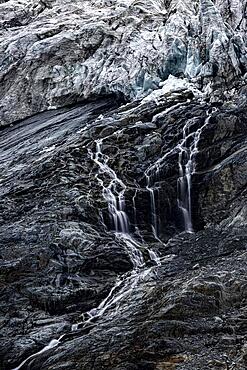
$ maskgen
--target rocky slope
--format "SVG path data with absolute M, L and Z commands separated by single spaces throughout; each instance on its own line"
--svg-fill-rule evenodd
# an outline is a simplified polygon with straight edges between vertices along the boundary
M 54 108 L 92 96 L 112 93 L 124 95 L 125 99 L 134 99 L 150 92 L 170 75 L 189 77 L 204 90 L 209 90 L 212 84 L 218 89 L 210 99 L 222 97 L 232 93 L 231 89 L 246 82 L 247 63 L 246 54 L 246 0 L 182 0 L 96 0 L 86 1 L 76 0 L 72 2 L 67 0 L 24 0 L 20 1 L 10 0 L 0 4 L 0 67 L 0 82 L 2 87 L 0 95 L 1 121 L 2 125 L 44 110 L 48 108 Z
M 247 293 L 246 284 L 247 184 L 246 1 L 235 0 L 137 1 L 10 1 L 0 3 L 1 38 L 0 42 L 1 104 L 0 160 L 0 277 L 1 300 L 0 317 L 1 332 L 0 369 L 99 370 L 201 370 L 212 369 L 245 370 L 247 365 Z

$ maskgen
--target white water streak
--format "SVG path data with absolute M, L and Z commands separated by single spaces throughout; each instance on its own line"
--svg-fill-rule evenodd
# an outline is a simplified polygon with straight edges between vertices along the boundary
M 91 152 L 91 159 L 98 165 L 100 170 L 96 177 L 102 187 L 102 193 L 105 200 L 107 200 L 109 212 L 113 219 L 114 223 L 116 237 L 125 244 L 134 267 L 129 277 L 122 280 L 118 278 L 115 284 L 105 299 L 100 303 L 98 307 L 92 309 L 82 316 L 88 316 L 87 320 L 71 325 L 71 332 L 76 332 L 81 326 L 85 327 L 102 316 L 106 310 L 115 306 L 117 310 L 122 299 L 132 292 L 139 280 L 144 278 L 148 275 L 152 268 L 144 269 L 145 263 L 141 249 L 142 245 L 137 242 L 129 233 L 129 222 L 128 217 L 125 211 L 125 200 L 124 195 L 126 188 L 125 184 L 117 176 L 114 170 L 108 166 L 108 157 L 102 153 L 102 139 L 96 141 L 96 153 L 94 156 Z M 66 334 L 65 334 L 56 339 L 51 340 L 48 345 L 38 352 L 30 356 L 21 363 L 18 367 L 12 370 L 21 370 L 21 368 L 31 360 L 50 349 L 57 347 Z M 149 256 L 157 265 L 161 264 L 159 257 L 154 251 L 148 249 Z M 102 174 L 107 174 L 110 179 L 109 185 L 105 186 L 104 182 L 99 176 Z
M 198 154 L 199 150 L 198 146 L 203 129 L 207 126 L 210 120 L 211 116 L 207 113 L 207 117 L 203 125 L 194 132 L 190 133 L 188 123 L 184 126 L 183 131 L 183 138 L 181 142 L 178 146 L 179 150 L 178 167 L 179 165 L 179 177 L 177 181 L 178 194 L 177 199 L 178 206 L 181 210 L 183 215 L 184 225 L 185 231 L 193 233 L 192 216 L 191 210 L 192 204 L 192 177 L 196 170 L 196 155 Z
M 57 347 L 61 340 L 64 336 L 63 334 L 59 339 L 52 339 L 49 343 L 49 344 L 45 346 L 42 350 L 31 355 L 26 359 L 17 367 L 12 370 L 21 370 L 23 366 L 29 362 L 30 360 L 35 358 L 39 355 L 49 350 L 50 349 Z
M 103 198 L 107 201 L 108 205 L 109 212 L 113 220 L 115 231 L 118 232 L 129 233 L 129 221 L 127 215 L 125 211 L 125 200 L 124 195 L 126 188 L 125 184 L 117 176 L 114 170 L 108 166 L 108 162 L 109 158 L 102 153 L 102 139 L 96 141 L 96 152 L 95 157 L 92 153 L 91 158 L 98 165 L 100 170 L 98 175 L 96 175 L 97 179 L 101 185 L 103 190 L 102 189 Z M 106 174 L 109 176 L 110 180 L 109 184 L 106 187 L 103 181 L 99 176 L 101 174 Z
M 147 182 L 146 188 L 148 191 L 150 195 L 151 205 L 151 225 L 153 234 L 155 239 L 159 239 L 158 236 L 158 224 L 156 208 L 155 197 L 155 191 L 153 187 L 151 185 L 150 176 L 145 173 L 146 179 L 146 184 Z
M 196 156 L 199 151 L 198 146 L 203 129 L 207 126 L 212 115 L 207 112 L 207 117 L 203 125 L 194 132 L 190 133 L 188 132 L 189 126 L 189 122 L 186 123 L 183 129 L 183 138 L 176 146 L 166 153 L 153 164 L 145 171 L 145 175 L 147 184 L 146 189 L 150 192 L 152 219 L 152 228 L 154 236 L 158 241 L 158 226 L 156 209 L 154 185 L 160 172 L 162 165 L 169 156 L 177 152 L 178 156 L 179 176 L 177 182 L 177 193 L 178 191 L 177 199 L 178 207 L 182 210 L 185 231 L 189 232 L 193 232 L 192 217 L 191 211 L 192 203 L 192 176 L 194 175 L 196 168 Z M 191 144 L 188 148 L 187 145 L 191 140 Z M 212 113 L 216 111 L 214 107 Z

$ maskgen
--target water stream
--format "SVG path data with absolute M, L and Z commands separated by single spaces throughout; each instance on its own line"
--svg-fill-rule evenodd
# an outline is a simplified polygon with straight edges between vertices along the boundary
M 125 184 L 118 178 L 114 170 L 107 165 L 109 158 L 102 153 L 102 139 L 98 139 L 100 140 L 96 140 L 96 154 L 91 154 L 91 158 L 99 167 L 99 173 L 96 177 L 102 187 L 102 193 L 105 200 L 107 201 L 109 212 L 114 224 L 114 231 L 122 233 L 129 233 L 129 221 L 127 215 L 125 211 L 125 200 L 124 195 L 126 188 Z M 106 174 L 110 179 L 109 184 L 105 185 L 103 180 L 100 178 L 100 174 Z
M 125 198 L 126 186 L 109 164 L 109 157 L 103 153 L 103 143 L 106 138 L 95 140 L 96 152 L 90 152 L 91 159 L 97 166 L 98 170 L 95 177 L 102 189 L 102 195 L 107 203 L 110 217 L 112 221 L 115 236 L 128 252 L 131 261 L 133 266 L 133 270 L 117 278 L 116 282 L 105 299 L 100 303 L 98 307 L 92 309 L 82 315 L 83 319 L 82 321 L 72 325 L 70 333 L 74 333 L 82 328 L 86 328 L 91 325 L 109 309 L 115 307 L 117 312 L 118 307 L 122 299 L 130 294 L 141 279 L 148 275 L 153 268 L 146 268 L 145 260 L 142 252 L 145 248 L 148 253 L 149 258 L 156 265 L 160 265 L 161 261 L 159 257 L 154 251 L 149 249 L 133 237 L 130 232 L 130 222 L 126 210 Z M 177 182 L 178 195 L 177 200 L 179 209 L 183 212 L 184 225 L 186 232 L 193 232 L 191 209 L 192 198 L 191 194 L 192 188 L 192 183 L 191 179 L 196 170 L 196 155 L 198 152 L 198 145 L 202 131 L 209 122 L 211 115 L 207 114 L 207 117 L 203 125 L 191 134 L 188 122 L 184 127 L 182 140 L 171 150 L 159 159 L 145 171 L 146 181 L 146 188 L 150 194 L 152 218 L 152 229 L 155 239 L 159 240 L 159 225 L 157 214 L 157 198 L 159 194 L 155 197 L 155 183 L 160 176 L 160 170 L 167 157 L 175 152 L 178 153 L 179 176 Z M 28 357 L 17 367 L 12 370 L 21 370 L 26 365 L 30 366 L 30 361 L 34 360 L 39 355 L 51 349 L 56 347 L 64 341 L 69 333 L 61 335 L 58 339 L 53 339 L 44 348 Z M 137 192 L 132 199 L 135 222 L 137 215 L 135 205 L 135 199 Z
M 123 298 L 129 295 L 136 286 L 139 281 L 149 274 L 153 267 L 147 269 L 143 255 L 141 251 L 142 245 L 130 234 L 129 227 L 129 219 L 125 210 L 125 199 L 124 195 L 126 188 L 125 184 L 118 177 L 114 170 L 108 164 L 109 158 L 102 153 L 102 149 L 103 139 L 95 141 L 96 147 L 96 153 L 91 153 L 91 158 L 99 168 L 96 178 L 102 187 L 102 194 L 108 205 L 109 214 L 112 218 L 114 226 L 114 233 L 116 237 L 125 247 L 128 252 L 131 261 L 133 265 L 133 270 L 118 278 L 106 298 L 100 303 L 98 307 L 94 308 L 83 314 L 83 321 L 76 323 L 71 326 L 71 333 L 74 333 L 82 328 L 85 328 L 98 319 L 110 308 L 115 307 L 117 313 L 118 306 Z M 45 352 L 56 347 L 63 342 L 68 335 L 68 333 L 62 335 L 57 339 L 52 339 L 44 348 L 28 357 L 17 367 L 12 370 L 22 370 L 25 365 L 30 366 L 30 362 Z M 152 250 L 147 249 L 150 259 L 156 265 L 160 265 L 161 261 L 157 254 Z M 106 177 L 108 181 L 107 185 L 104 181 Z
M 183 128 L 183 135 L 181 141 L 173 148 L 160 158 L 145 171 L 146 183 L 146 188 L 150 194 L 151 218 L 151 225 L 154 237 L 160 241 L 159 236 L 158 224 L 157 207 L 156 205 L 159 200 L 159 191 L 157 186 L 155 183 L 159 181 L 160 173 L 163 164 L 169 156 L 175 153 L 178 153 L 178 163 L 179 175 L 177 181 L 177 201 L 178 207 L 181 211 L 184 225 L 184 231 L 191 233 L 193 233 L 192 214 L 192 177 L 196 170 L 196 155 L 198 154 L 199 150 L 198 146 L 203 129 L 207 126 L 210 121 L 212 114 L 208 113 L 203 125 L 199 127 L 196 131 L 190 132 L 190 122 L 187 122 Z M 217 108 L 213 108 L 212 112 L 213 114 Z
M 210 120 L 211 116 L 207 111 L 207 117 L 203 125 L 199 127 L 196 131 L 190 133 L 190 126 L 187 122 L 183 128 L 183 138 L 181 142 L 178 146 L 179 152 L 178 158 L 179 176 L 177 182 L 177 201 L 178 207 L 181 211 L 183 216 L 184 225 L 184 229 L 186 232 L 193 233 L 192 214 L 192 176 L 194 175 L 196 168 L 196 155 L 198 154 L 199 150 L 198 146 L 203 129 L 207 126 Z
M 151 176 L 146 173 L 145 172 L 146 180 L 146 188 L 148 191 L 150 195 L 151 213 L 151 226 L 154 238 L 157 239 L 158 239 L 158 220 L 156 208 L 155 195 L 155 188 L 150 184 L 152 184 L 151 180 Z

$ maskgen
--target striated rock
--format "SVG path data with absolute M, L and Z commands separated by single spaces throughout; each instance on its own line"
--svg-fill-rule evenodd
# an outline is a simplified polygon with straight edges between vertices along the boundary
M 31 369 L 141 369 L 180 368 L 185 370 L 208 368 L 210 360 L 223 363 L 238 362 L 240 370 L 243 362 L 240 352 L 247 329 L 244 319 L 246 296 L 246 214 L 245 200 L 246 178 L 243 170 L 246 145 L 246 105 L 244 95 L 238 97 L 240 101 L 219 105 L 215 111 L 204 95 L 187 81 L 170 77 L 161 89 L 143 100 L 118 107 L 112 98 L 44 113 L 2 130 L 1 143 L 1 226 L 2 260 L 1 264 L 3 313 L 1 318 L 3 338 L 1 353 L 1 367 L 11 369 L 61 335 L 65 334 L 58 346 L 42 353 L 31 360 Z M 130 231 L 137 240 L 142 236 L 141 249 L 144 256 L 148 260 L 147 248 L 153 248 L 161 257 L 161 266 L 151 265 L 136 275 L 125 275 L 133 266 L 131 256 L 123 240 L 115 238 L 106 200 L 102 194 L 102 180 L 106 185 L 109 180 L 107 173 L 100 172 L 94 158 L 97 140 L 102 140 L 102 156 L 107 156 L 107 163 L 121 178 L 125 186 L 126 211 L 129 217 Z M 195 130 L 208 119 L 200 137 L 196 171 L 192 178 L 192 218 L 196 233 L 192 234 L 185 233 L 182 215 L 177 205 L 178 151 L 184 125 L 190 122 L 190 130 Z M 79 327 L 78 331 L 71 332 L 71 324 L 84 319 L 86 312 L 97 307 L 108 294 L 116 282 L 119 275 L 125 284 L 116 294 L 117 300 L 93 325 Z M 153 236 L 151 202 L 145 176 L 146 171 L 152 175 L 152 186 L 156 189 L 155 198 L 159 241 Z M 222 357 L 222 351 L 227 351 L 227 360 Z M 228 176 L 227 167 L 232 169 Z
M 246 154 L 247 115 L 246 80 L 246 0 L 126 1 L 108 0 L 82 1 L 0 1 L 0 78 L 2 89 L 0 93 L 1 134 L 0 139 L 0 287 L 1 301 L 0 320 L 1 330 L 0 369 L 65 370 L 162 370 L 246 369 L 246 312 L 247 293 L 246 268 L 247 259 L 246 244 L 247 227 L 246 188 L 247 181 Z
M 1 117 L 1 126 L 47 109 L 51 109 L 82 100 L 88 97 L 114 93 L 131 100 L 148 94 L 170 75 L 190 78 L 201 90 L 211 92 L 211 101 L 233 95 L 233 88 L 246 85 L 247 62 L 246 55 L 246 0 L 214 1 L 210 0 L 162 1 L 99 0 L 83 1 L 45 0 L 47 1 L 25 0 L 20 2 L 8 1 L 0 4 L 1 21 L 0 40 L 0 80 L 2 88 L 0 97 Z

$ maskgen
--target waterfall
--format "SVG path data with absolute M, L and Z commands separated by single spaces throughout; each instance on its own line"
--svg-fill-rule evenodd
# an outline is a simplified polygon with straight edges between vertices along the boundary
M 141 250 L 145 247 L 135 240 L 130 233 L 130 224 L 128 216 L 126 212 L 125 196 L 126 186 L 113 169 L 108 165 L 109 157 L 102 152 L 103 139 L 95 140 L 96 148 L 96 153 L 90 152 L 91 158 L 98 167 L 100 169 L 95 176 L 102 188 L 102 195 L 108 205 L 108 210 L 113 223 L 115 236 L 125 245 L 133 265 L 133 270 L 118 278 L 106 298 L 96 307 L 83 314 L 84 320 L 71 326 L 71 332 L 68 334 L 63 334 L 57 339 L 53 339 L 44 348 L 28 357 L 17 367 L 13 370 L 20 370 L 32 360 L 41 354 L 61 344 L 67 337 L 81 328 L 85 328 L 102 316 L 109 308 L 116 307 L 112 314 L 116 314 L 120 303 L 123 298 L 130 294 L 140 280 L 149 274 L 152 268 L 145 268 L 145 262 Z M 191 200 L 192 182 L 191 180 L 196 168 L 196 156 L 202 131 L 209 122 L 211 116 L 209 114 L 203 125 L 192 133 L 188 132 L 190 128 L 188 122 L 183 129 L 183 136 L 182 141 L 148 168 L 145 173 L 146 181 L 146 188 L 150 195 L 151 202 L 152 222 L 152 228 L 155 238 L 160 241 L 158 237 L 158 221 L 156 207 L 154 180 L 158 178 L 162 164 L 171 153 L 178 152 L 179 177 L 177 181 L 178 193 L 177 199 L 179 208 L 183 211 L 185 230 L 189 232 L 193 231 L 191 215 Z M 161 264 L 160 258 L 153 250 L 146 248 L 150 259 L 157 265 Z M 132 200 L 134 208 L 135 220 L 136 218 L 135 194 Z
M 125 184 L 118 178 L 114 170 L 109 167 L 107 163 L 109 159 L 107 156 L 102 153 L 102 139 L 98 139 L 100 140 L 96 140 L 96 152 L 95 156 L 91 153 L 91 159 L 99 166 L 100 170 L 100 174 L 107 174 L 111 180 L 107 186 L 105 186 L 103 180 L 100 179 L 99 175 L 96 176 L 102 187 L 102 193 L 104 198 L 108 204 L 108 208 L 109 212 L 114 224 L 114 231 L 121 233 L 129 233 L 129 222 L 128 217 L 125 211 L 125 200 L 124 195 L 126 188 Z
M 95 155 L 91 152 L 91 159 L 97 164 L 99 168 L 99 172 L 96 177 L 102 188 L 102 194 L 105 200 L 107 201 L 109 213 L 113 221 L 114 225 L 114 230 L 115 234 L 119 240 L 123 241 L 127 249 L 132 263 L 135 269 L 142 267 L 145 264 L 143 256 L 141 252 L 138 248 L 139 246 L 130 234 L 129 227 L 129 219 L 125 210 L 125 195 L 126 187 L 122 180 L 119 179 L 116 173 L 108 164 L 109 157 L 102 153 L 102 146 L 103 140 L 96 140 L 96 151 Z M 108 175 L 110 180 L 108 185 L 106 185 L 99 175 Z
M 105 299 L 98 306 L 83 314 L 84 320 L 71 326 L 71 333 L 75 332 L 81 328 L 85 328 L 102 316 L 109 308 L 116 307 L 113 313 L 116 313 L 121 300 L 125 297 L 130 294 L 139 281 L 149 274 L 152 268 L 145 268 L 145 262 L 141 250 L 145 248 L 144 246 L 134 239 L 130 232 L 130 223 L 126 211 L 125 196 L 126 186 L 113 169 L 108 164 L 110 158 L 102 152 L 103 139 L 99 139 L 95 141 L 96 149 L 95 153 L 90 152 L 92 159 L 99 169 L 95 177 L 102 188 L 102 195 L 108 205 L 109 214 L 113 222 L 114 231 L 116 238 L 125 245 L 133 265 L 133 269 L 131 273 L 127 273 L 116 280 L 115 284 Z M 167 157 L 175 152 L 178 153 L 179 176 L 177 182 L 177 187 L 178 193 L 177 197 L 178 207 L 182 210 L 185 228 L 186 232 L 193 232 L 191 212 L 192 193 L 192 177 L 195 172 L 196 166 L 196 156 L 202 131 L 209 122 L 211 115 L 207 114 L 207 117 L 203 125 L 194 132 L 190 133 L 189 122 L 184 126 L 182 140 L 172 149 L 160 158 L 151 166 L 145 171 L 146 183 L 146 188 L 150 195 L 152 220 L 151 223 L 152 229 L 155 239 L 160 240 L 158 234 L 157 199 L 159 196 L 157 189 L 154 185 L 155 181 L 159 178 L 160 170 Z M 54 339 L 40 351 L 30 356 L 19 365 L 15 370 L 20 370 L 31 360 L 48 350 L 56 347 L 61 344 L 68 334 L 63 334 L 58 339 Z M 157 265 L 161 264 L 160 258 L 153 250 L 146 248 L 150 259 Z M 137 215 L 135 202 L 136 192 L 132 200 L 135 220 Z
M 151 184 L 151 176 L 150 176 L 146 173 L 145 172 L 146 180 L 146 184 L 147 182 L 146 188 L 148 191 L 150 195 L 151 205 L 151 225 L 153 234 L 155 239 L 158 239 L 158 223 L 156 210 L 155 195 L 155 191 Z
M 196 156 L 199 151 L 198 147 L 202 131 L 208 124 L 212 115 L 217 110 L 213 107 L 211 115 L 208 111 L 203 125 L 194 132 L 190 132 L 190 125 L 188 121 L 183 128 L 183 136 L 181 142 L 179 143 L 160 158 L 145 171 L 146 184 L 146 188 L 150 195 L 151 213 L 152 220 L 151 221 L 151 225 L 154 237 L 160 241 L 158 233 L 158 226 L 157 209 L 155 195 L 154 179 L 159 178 L 160 170 L 167 157 L 175 153 L 178 153 L 178 159 L 179 175 L 177 181 L 177 201 L 178 207 L 182 212 L 184 224 L 184 230 L 193 234 L 192 215 L 191 211 L 192 207 L 192 176 L 194 175 L 196 168 Z
M 210 120 L 211 116 L 207 111 L 207 117 L 203 125 L 194 132 L 190 133 L 190 127 L 188 121 L 183 128 L 183 137 L 181 142 L 178 146 L 179 152 L 178 158 L 179 176 L 177 182 L 177 201 L 178 207 L 182 212 L 184 224 L 184 228 L 186 232 L 193 233 L 192 215 L 191 211 L 192 203 L 192 176 L 194 175 L 196 168 L 196 156 L 199 151 L 198 145 L 200 140 L 201 134 L 203 130 L 208 124 Z
M 135 200 L 138 192 L 138 188 L 137 190 L 136 188 L 134 196 L 132 198 L 133 216 L 134 214 L 134 224 L 137 225 L 137 215 L 136 202 Z
M 195 133 L 188 133 L 188 123 L 183 127 L 183 138 L 181 144 L 178 146 L 179 150 L 178 160 L 179 172 L 179 176 L 177 182 L 177 200 L 178 208 L 182 211 L 184 226 L 185 231 L 192 233 L 193 232 L 191 212 L 191 177 L 194 170 L 195 164 L 194 154 L 195 150 L 195 140 L 192 140 L 192 144 L 188 149 L 186 145 L 190 138 L 195 139 Z
M 116 237 L 126 245 L 130 257 L 134 268 L 129 276 L 122 279 L 118 279 L 108 295 L 101 303 L 98 307 L 87 312 L 88 319 L 72 326 L 73 331 L 102 316 L 106 310 L 119 302 L 123 298 L 132 291 L 133 288 L 137 285 L 138 281 L 148 275 L 151 269 L 144 269 L 145 263 L 141 249 L 144 246 L 134 239 L 129 230 L 129 220 L 125 208 L 125 195 L 126 187 L 122 180 L 119 179 L 116 173 L 108 164 L 109 158 L 102 153 L 102 148 L 103 140 L 101 139 L 95 141 L 96 145 L 96 154 L 91 153 L 91 159 L 99 166 L 99 173 L 95 176 L 102 187 L 102 194 L 106 202 L 107 200 L 109 213 L 114 222 L 115 232 Z M 147 249 L 150 259 L 157 265 L 161 264 L 160 259 L 156 253 L 153 250 Z M 105 185 L 104 181 L 100 177 L 101 174 L 109 176 L 110 180 L 109 184 Z M 135 198 L 137 193 L 137 189 L 132 199 L 134 211 L 134 216 L 136 221 L 136 211 Z
M 116 306 L 115 315 L 122 299 L 132 292 L 138 281 L 143 279 L 150 273 L 152 267 L 145 269 L 145 263 L 141 249 L 143 246 L 132 237 L 129 230 L 129 220 L 125 208 L 125 198 L 124 196 L 126 188 L 125 184 L 120 180 L 115 172 L 108 164 L 109 157 L 102 153 L 102 149 L 103 139 L 95 140 L 96 146 L 96 154 L 90 152 L 92 160 L 96 163 L 99 168 L 99 172 L 95 176 L 102 188 L 102 194 L 108 205 L 108 209 L 114 225 L 114 232 L 118 240 L 122 241 L 126 247 L 133 265 L 133 270 L 129 273 L 124 274 L 121 278 L 118 278 L 107 296 L 98 306 L 83 314 L 84 320 L 71 326 L 71 330 L 70 334 L 75 332 L 81 328 L 85 328 L 91 323 L 95 321 L 103 315 L 107 309 Z M 50 349 L 54 348 L 61 344 L 68 334 L 63 334 L 57 339 L 52 339 L 44 348 L 28 357 L 17 367 L 12 370 L 21 370 L 31 360 Z M 150 258 L 156 265 L 161 265 L 160 258 L 153 250 L 146 248 Z M 106 186 L 104 180 L 99 175 L 108 175 L 109 184 Z M 136 192 L 132 200 L 134 205 L 135 218 L 136 217 L 135 200 Z

